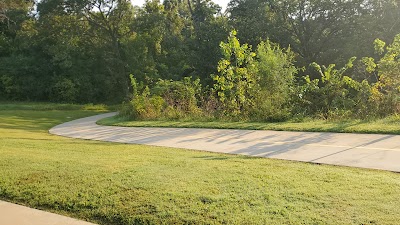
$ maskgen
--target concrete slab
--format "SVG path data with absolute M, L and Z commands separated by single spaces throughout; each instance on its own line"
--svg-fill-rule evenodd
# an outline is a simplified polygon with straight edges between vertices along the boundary
M 3 225 L 95 225 L 95 224 L 63 216 L 23 206 L 2 201 L 0 201 L 0 224 Z
M 244 130 L 215 129 L 169 128 L 146 128 L 101 126 L 96 124 L 96 120 L 116 115 L 116 113 L 108 113 L 71 121 L 57 126 L 48 131 L 52 134 L 68 137 L 122 143 L 141 144 L 199 150 L 222 153 L 237 154 L 309 162 L 386 170 L 400 172 L 400 135 L 327 133 L 307 132 L 266 131 Z

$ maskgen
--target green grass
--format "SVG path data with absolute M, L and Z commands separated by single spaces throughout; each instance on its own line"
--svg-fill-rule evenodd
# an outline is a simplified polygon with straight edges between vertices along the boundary
M 27 110 L 1 110 L 0 118 L 0 199 L 18 203 L 103 224 L 224 224 L 398 224 L 400 212 L 400 174 L 391 172 L 313 164 L 242 156 L 228 155 L 178 149 L 137 145 L 118 144 L 71 139 L 50 135 L 47 130 L 54 125 L 76 118 L 95 114 L 95 111 L 73 110 L 65 111 L 53 110 L 49 111 Z
M 117 106 L 109 106 L 102 104 L 87 104 L 83 105 L 75 104 L 62 104 L 58 103 L 38 102 L 34 103 L 30 102 L 4 102 L 0 101 L 0 110 L 34 110 L 38 111 L 49 110 L 85 110 L 100 111 L 115 110 L 119 107 Z
M 218 121 L 193 121 L 179 120 L 173 121 L 169 120 L 145 121 L 131 121 L 122 117 L 116 116 L 100 120 L 97 123 L 101 125 L 130 127 L 167 127 L 190 128 L 208 128 L 231 129 L 267 130 L 288 131 L 328 132 L 351 133 L 367 133 L 390 134 L 400 134 L 400 116 L 397 115 L 381 119 L 369 120 L 353 120 L 335 121 L 312 119 L 309 118 L 299 122 L 294 121 L 282 122 L 240 122 Z

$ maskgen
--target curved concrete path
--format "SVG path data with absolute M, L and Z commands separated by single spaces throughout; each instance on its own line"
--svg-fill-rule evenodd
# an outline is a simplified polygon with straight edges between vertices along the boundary
M 101 126 L 96 124 L 96 120 L 116 115 L 116 113 L 108 113 L 95 116 L 79 119 L 56 126 L 49 131 L 52 134 L 68 137 L 112 142 L 140 144 L 208 151 L 212 152 L 248 155 L 262 157 L 309 162 L 386 170 L 400 172 L 400 135 L 359 134 L 296 132 L 243 130 L 209 129 L 175 128 L 145 128 Z
M 95 225 L 95 224 L 75 219 L 60 215 L 26 207 L 20 205 L 9 203 L 4 201 L 0 201 L 0 225 Z

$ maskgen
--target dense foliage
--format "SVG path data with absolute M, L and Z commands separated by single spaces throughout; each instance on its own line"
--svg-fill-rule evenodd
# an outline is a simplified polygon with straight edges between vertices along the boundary
M 0 0 L 0 99 L 87 103 L 116 103 L 125 102 L 121 111 L 126 116 L 139 119 L 202 117 L 276 121 L 293 117 L 314 116 L 325 118 L 374 117 L 400 113 L 400 35 L 400 18 L 398 2 L 393 0 L 282 0 L 231 0 L 226 11 L 222 12 L 221 7 L 209 0 L 166 0 L 162 3 L 156 0 L 149 1 L 142 7 L 135 7 L 127 0 Z

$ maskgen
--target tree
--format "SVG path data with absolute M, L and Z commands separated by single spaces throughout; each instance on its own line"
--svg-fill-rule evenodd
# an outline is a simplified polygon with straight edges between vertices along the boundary
M 132 40 L 132 46 L 136 47 L 129 49 L 130 58 L 136 62 L 132 64 L 132 71 L 139 80 L 149 83 L 154 83 L 159 79 L 172 79 L 177 80 L 182 78 L 185 70 L 188 66 L 188 57 L 187 48 L 183 34 L 188 24 L 179 14 L 180 8 L 172 3 L 164 2 L 164 5 L 157 1 L 148 1 L 144 8 L 139 10 L 137 17 L 133 24 L 135 28 L 137 36 L 136 40 Z
M 274 31 L 273 21 L 276 19 L 274 13 L 271 9 L 272 5 L 274 1 L 264 0 L 231 0 L 228 5 L 227 10 L 229 14 L 229 22 L 231 26 L 238 30 L 238 38 L 243 41 L 241 42 L 248 43 L 253 46 L 257 46 L 262 40 L 271 39 L 275 38 L 274 34 L 273 36 Z M 272 40 L 278 43 L 277 40 Z
M 127 0 L 86 0 L 80 1 L 70 0 L 66 0 L 52 8 L 52 10 L 63 9 L 60 11 L 76 15 L 77 22 L 83 21 L 88 23 L 90 30 L 86 33 L 93 38 L 102 41 L 105 48 L 102 49 L 104 58 L 112 85 L 115 87 L 113 91 L 115 98 L 120 99 L 127 98 L 129 94 L 129 73 L 127 70 L 127 61 L 123 46 L 123 41 L 133 35 L 130 24 L 134 17 L 131 3 Z M 42 8 L 48 4 L 52 4 L 55 0 L 47 0 L 40 3 L 38 7 L 39 13 L 43 12 Z
M 400 54 L 400 34 L 395 36 L 395 37 L 392 43 L 387 46 L 385 42 L 377 38 L 374 43 L 376 52 L 382 56 L 376 64 L 373 58 L 364 58 L 363 61 L 365 62 L 368 72 L 373 72 L 377 73 L 378 77 L 378 82 L 376 82 L 372 89 L 373 96 L 371 96 L 372 100 L 376 103 L 377 107 L 382 115 L 387 115 L 393 113 L 400 113 L 400 60 L 399 62 Z
M 281 1 L 275 0 L 232 0 L 229 5 L 228 10 L 231 14 L 229 18 L 230 22 L 239 32 L 239 37 L 243 42 L 255 45 L 268 38 L 284 47 L 291 47 L 299 56 L 296 63 L 299 67 L 308 66 L 310 62 L 316 62 L 322 64 L 345 64 L 347 59 L 353 56 L 361 57 L 372 54 L 373 50 L 369 45 L 376 37 L 385 36 L 384 40 L 393 39 L 394 31 L 399 29 L 400 23 L 399 7 L 397 1 L 375 0 L 286 0 Z M 315 73 L 310 74 L 314 76 L 319 76 Z M 311 73 L 310 69 L 304 73 Z
M 251 111 L 255 105 L 254 100 L 259 88 L 256 73 L 256 68 L 254 62 L 255 53 L 251 52 L 251 46 L 245 44 L 241 45 L 239 41 L 236 37 L 236 31 L 232 31 L 230 34 L 226 43 L 222 42 L 220 45 L 223 57 L 218 64 L 218 74 L 212 76 L 214 81 L 215 81 L 213 89 L 220 103 L 220 109 L 224 115 L 235 117 L 242 116 L 247 116 Z

